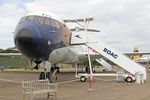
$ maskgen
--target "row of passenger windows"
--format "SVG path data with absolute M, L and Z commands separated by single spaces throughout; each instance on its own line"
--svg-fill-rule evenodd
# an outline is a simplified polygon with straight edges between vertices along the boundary
M 57 27 L 58 28 L 62 27 L 63 24 L 53 19 L 47 17 L 37 16 L 29 16 L 21 18 L 20 22 L 19 23 L 19 24 L 23 24 L 26 20 L 30 21 L 34 21 L 33 20 L 37 22 L 39 24 L 43 24 L 52 25 L 53 27 Z

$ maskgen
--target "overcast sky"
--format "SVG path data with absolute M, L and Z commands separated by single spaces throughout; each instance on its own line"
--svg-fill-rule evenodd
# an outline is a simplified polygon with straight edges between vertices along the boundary
M 150 44 L 149 46 L 150 40 L 150 0 L 0 0 L 0 48 L 6 49 L 6 48 L 15 46 L 14 45 L 13 40 L 13 33 L 15 29 L 16 25 L 21 17 L 22 16 L 27 13 L 32 12 L 43 11 L 47 11 L 53 13 L 58 16 L 64 19 L 71 18 L 76 18 L 93 17 L 94 21 L 90 24 L 92 28 L 96 28 L 101 30 L 101 33 L 93 33 L 93 35 L 102 40 L 113 47 L 119 51 L 124 52 L 130 52 L 134 50 L 132 49 L 136 46 L 138 47 L 140 51 L 150 51 Z

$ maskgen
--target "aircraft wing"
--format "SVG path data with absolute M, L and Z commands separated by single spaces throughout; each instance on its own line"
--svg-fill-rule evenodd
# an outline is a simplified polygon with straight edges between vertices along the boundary
M 150 55 L 150 52 L 134 52 L 132 53 L 123 53 L 123 54 L 128 56 L 141 55 Z
M 80 18 L 82 19 L 65 19 L 64 21 L 65 23 L 72 22 L 81 22 L 88 21 L 92 21 L 94 19 L 92 18 L 82 18 L 84 19 Z
M 81 28 L 73 28 L 69 30 L 73 31 L 77 31 L 75 30 L 81 31 L 85 31 L 85 29 Z M 87 31 L 92 32 L 101 32 L 99 30 L 93 29 L 87 29 Z

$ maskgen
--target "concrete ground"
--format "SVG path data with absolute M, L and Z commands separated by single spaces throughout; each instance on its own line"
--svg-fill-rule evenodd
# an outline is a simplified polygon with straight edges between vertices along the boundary
M 93 91 L 91 92 L 88 91 L 89 86 L 89 82 L 83 82 L 77 81 L 70 83 L 63 84 L 59 84 L 58 91 L 58 99 L 56 100 L 150 100 L 150 74 L 148 71 L 148 77 L 147 81 L 143 84 L 139 85 L 132 83 L 134 84 L 120 83 L 115 82 L 117 81 L 113 81 L 111 80 L 116 78 L 112 77 L 106 77 L 108 78 L 103 77 L 99 77 L 97 78 L 108 80 L 108 81 L 93 80 L 92 83 L 92 85 Z M 21 100 L 21 84 L 14 83 L 12 82 L 8 82 L 0 80 L 0 100 Z M 37 80 L 38 78 L 39 72 L 0 72 L 0 78 L 17 81 L 22 82 L 20 81 L 27 80 Z M 66 81 L 75 80 L 76 78 L 74 77 L 75 73 L 73 72 L 63 72 L 59 74 L 58 77 L 59 80 L 54 82 L 62 82 Z M 42 95 L 38 95 L 32 100 L 47 100 L 46 95 L 47 94 L 40 94 Z M 29 100 L 29 97 L 27 97 L 27 100 Z M 53 98 L 49 99 L 52 100 L 53 100 Z

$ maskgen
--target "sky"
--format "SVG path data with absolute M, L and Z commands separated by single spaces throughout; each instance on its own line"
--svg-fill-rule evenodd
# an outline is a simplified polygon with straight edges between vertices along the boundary
M 121 52 L 132 52 L 134 47 L 138 47 L 140 52 L 149 52 L 150 50 L 150 44 L 149 46 L 150 40 L 150 0 L 0 0 L 0 48 L 6 49 L 6 48 L 15 46 L 14 45 L 13 38 L 13 33 L 18 22 L 21 17 L 28 13 L 33 12 L 44 11 L 52 13 L 62 18 L 63 19 L 78 18 L 93 17 L 94 21 L 90 24 L 90 27 L 93 28 L 101 30 L 101 32 L 99 33 L 93 33 L 94 37 L 95 36 L 109 45 L 114 48 Z

